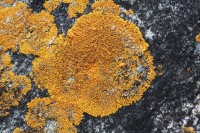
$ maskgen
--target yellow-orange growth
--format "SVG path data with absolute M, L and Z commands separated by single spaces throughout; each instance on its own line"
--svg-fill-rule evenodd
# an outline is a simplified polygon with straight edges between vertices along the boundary
M 70 102 L 72 104 L 76 104 L 84 112 L 86 112 L 94 116 L 104 116 L 116 112 L 122 105 L 128 105 L 141 99 L 143 92 L 150 86 L 150 82 L 154 79 L 155 75 L 153 63 L 153 58 L 148 51 L 148 45 L 144 40 L 137 26 L 127 21 L 125 21 L 115 14 L 114 16 L 112 12 L 106 10 L 103 12 L 97 10 L 87 15 L 80 17 L 74 25 L 68 32 L 66 41 L 57 45 L 57 49 L 50 59 L 42 57 L 35 60 L 33 64 L 33 76 L 36 83 L 42 88 L 47 88 L 49 93 L 52 98 L 58 101 Z
M 196 42 L 199 42 L 200 44 L 200 33 L 196 36 L 195 40 L 196 38 Z
M 61 4 L 59 3 L 63 3 L 61 2 L 69 4 L 69 6 L 67 12 L 70 18 L 77 17 L 77 13 L 83 13 L 86 7 L 87 7 L 87 2 L 88 4 L 89 0 L 50 0 L 52 1 L 47 1 L 44 3 L 44 7 L 49 11 L 51 12 L 53 10 Z
M 44 6 L 47 10 L 34 15 L 25 4 L 20 3 L 8 8 L 1 8 L 0 13 L 0 46 L 3 48 L 0 51 L 0 71 L 2 71 L 0 85 L 1 88 L 6 90 L 1 97 L 0 105 L 0 115 L 4 116 L 9 114 L 9 108 L 17 105 L 24 95 L 30 90 L 31 86 L 30 80 L 26 77 L 21 75 L 15 75 L 12 71 L 10 56 L 5 52 L 10 49 L 14 51 L 18 51 L 25 54 L 30 54 L 37 55 L 33 62 L 33 69 L 30 75 L 34 80 L 40 89 L 46 89 L 51 97 L 45 98 L 35 98 L 28 103 L 28 111 L 26 117 L 27 124 L 38 132 L 47 132 L 47 121 L 55 122 L 55 132 L 77 132 L 75 126 L 80 124 L 84 112 L 94 116 L 106 116 L 115 112 L 120 108 L 131 104 L 141 99 L 144 92 L 149 88 L 151 81 L 155 78 L 155 74 L 153 62 L 153 58 L 148 50 L 148 45 L 143 38 L 139 28 L 133 23 L 126 21 L 119 17 L 120 13 L 120 8 L 111 0 L 98 0 L 92 6 L 93 11 L 86 15 L 82 15 L 68 32 L 66 37 L 62 35 L 57 36 L 57 30 L 53 16 L 49 13 L 53 10 L 62 2 L 69 4 L 68 13 L 69 17 L 77 17 L 77 13 L 83 13 L 89 0 L 53 0 L 45 2 Z M 126 14 L 133 14 L 132 10 L 128 10 Z M 16 128 L 15 132 L 20 132 L 21 129 Z M 18 97 L 14 98 L 16 92 Z

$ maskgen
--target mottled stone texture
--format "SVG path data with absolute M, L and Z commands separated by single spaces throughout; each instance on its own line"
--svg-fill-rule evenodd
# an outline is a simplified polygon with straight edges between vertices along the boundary
M 29 6 L 32 10 L 34 13 L 39 13 L 40 11 L 45 9 L 43 6 L 43 5 L 45 1 L 46 0 L 31 0 L 27 1 L 27 2 Z M 23 2 L 25 1 L 23 0 L 22 0 Z
M 200 31 L 200 0 L 115 0 L 115 2 L 127 9 L 133 9 L 135 14 L 134 17 L 122 17 L 130 21 L 133 21 L 141 30 L 145 39 L 150 45 L 149 49 L 154 57 L 155 66 L 162 65 L 163 75 L 156 78 L 149 89 L 145 93 L 142 99 L 138 102 L 130 106 L 121 108 L 118 112 L 107 117 L 100 118 L 96 118 L 89 115 L 85 114 L 84 118 L 78 127 L 79 133 L 180 133 L 183 126 L 192 127 L 199 133 L 200 133 L 200 50 L 200 43 L 195 43 L 195 37 Z M 15 127 L 28 128 L 24 121 L 24 116 L 27 110 L 26 105 L 29 101 L 35 97 L 43 97 L 48 96 L 47 92 L 39 90 L 32 80 L 33 85 L 31 90 L 21 102 L 19 106 L 12 108 L 11 115 L 0 119 L 0 132 L 9 133 L 13 131 Z M 31 62 L 35 57 L 23 55 L 19 53 L 11 53 L 14 66 L 14 72 L 18 74 L 26 74 L 30 72 L 31 68 Z M 64 10 L 68 6 L 63 4 L 51 13 L 55 16 L 55 21 L 58 27 L 59 33 L 65 33 L 75 21 L 74 19 L 69 19 Z M 34 12 L 40 12 L 43 8 L 42 3 L 45 1 L 35 1 L 30 3 L 30 7 L 34 9 Z M 85 13 L 88 13 L 91 9 L 89 5 Z
M 65 34 L 66 36 L 66 32 L 71 28 L 75 21 L 75 19 L 73 18 L 69 18 L 68 13 L 67 15 L 68 4 L 62 3 L 54 10 L 53 10 L 51 14 L 54 15 L 54 19 L 57 27 L 58 29 L 58 34 Z

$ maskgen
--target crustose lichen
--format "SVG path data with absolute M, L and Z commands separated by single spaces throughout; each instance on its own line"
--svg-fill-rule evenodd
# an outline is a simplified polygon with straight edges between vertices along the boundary
M 80 124 L 84 112 L 94 116 L 106 116 L 115 112 L 120 108 L 131 104 L 141 99 L 143 94 L 149 87 L 151 82 L 154 78 L 155 74 L 153 62 L 153 58 L 148 50 L 148 45 L 143 38 L 139 28 L 133 23 L 126 21 L 119 17 L 120 11 L 119 6 L 115 4 L 112 0 L 100 0 L 95 2 L 92 6 L 93 10 L 91 13 L 81 16 L 67 33 L 67 36 L 61 35 L 57 36 L 57 30 L 50 12 L 60 4 L 57 0 L 48 1 L 43 5 L 48 9 L 37 14 L 32 14 L 25 4 L 20 3 L 10 8 L 23 17 L 15 18 L 16 14 L 11 13 L 10 16 L 6 14 L 7 8 L 0 12 L 0 26 L 4 30 L 0 30 L 0 43 L 3 49 L 1 56 L 6 54 L 6 50 L 10 49 L 14 51 L 19 50 L 21 53 L 37 55 L 33 62 L 33 67 L 31 76 L 40 89 L 47 89 L 50 97 L 46 98 L 36 98 L 28 103 L 28 111 L 26 117 L 27 124 L 38 132 L 45 132 L 49 129 L 46 128 L 47 120 L 55 122 L 55 132 L 77 132 L 75 126 Z M 70 2 L 63 0 L 62 2 L 71 3 L 68 12 L 71 17 L 76 17 L 76 13 L 82 13 L 88 2 L 87 0 L 79 1 L 74 0 Z M 29 80 L 25 78 L 19 82 L 17 80 L 19 77 L 10 72 L 12 76 L 18 84 L 22 84 L 25 90 L 21 89 L 23 96 L 29 90 L 30 86 Z M 5 66 L 11 67 L 3 56 L 1 59 Z M 5 88 L 8 81 L 1 80 L 1 87 Z M 11 38 L 8 43 L 5 38 Z M 19 24 L 18 21 L 26 23 Z M 2 68 L 6 73 L 8 70 Z M 0 99 L 4 99 L 3 94 Z M 5 77 L 2 73 L 1 78 Z M 17 106 L 12 104 L 9 106 Z M 22 32 L 15 32 L 19 30 Z M 16 129 L 18 132 L 20 129 Z

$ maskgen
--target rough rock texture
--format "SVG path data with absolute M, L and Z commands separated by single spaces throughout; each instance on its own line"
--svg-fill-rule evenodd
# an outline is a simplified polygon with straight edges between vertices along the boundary
M 75 19 L 73 18 L 69 18 L 68 14 L 67 13 L 68 4 L 62 3 L 54 10 L 53 10 L 51 14 L 54 15 L 54 19 L 57 27 L 58 29 L 58 34 L 66 34 L 67 31 L 71 28 L 75 21 Z
M 43 5 L 45 1 L 46 0 L 26 0 L 28 1 L 21 0 L 24 2 L 28 3 L 29 7 L 31 8 L 34 13 L 39 13 L 40 11 L 45 9 Z
M 11 52 L 10 50 L 11 60 L 11 61 L 14 65 L 12 69 L 13 72 L 14 70 L 15 74 L 20 75 L 27 75 L 31 72 L 32 68 L 32 61 L 34 60 L 34 56 L 32 55 L 27 55 L 17 52 Z
M 140 27 L 145 39 L 150 45 L 149 49 L 154 58 L 155 66 L 162 65 L 163 76 L 156 77 L 149 89 L 145 93 L 140 101 L 130 106 L 121 108 L 118 112 L 107 117 L 100 118 L 96 118 L 89 115 L 85 114 L 84 118 L 78 128 L 79 133 L 178 133 L 182 132 L 184 126 L 187 127 L 192 127 L 199 133 L 200 133 L 200 52 L 200 43 L 195 43 L 195 37 L 200 31 L 200 0 L 119 0 L 115 0 L 116 3 L 121 5 L 123 9 L 133 9 L 134 13 L 134 16 L 126 16 L 121 13 L 121 17 L 135 23 Z M 15 127 L 21 127 L 26 130 L 27 126 L 24 120 L 24 116 L 27 110 L 26 104 L 35 97 L 44 97 L 48 96 L 47 92 L 39 90 L 32 80 L 33 85 L 31 90 L 20 103 L 18 107 L 12 107 L 10 116 L 0 118 L 0 132 L 5 133 L 11 133 Z M 19 53 L 11 53 L 14 66 L 13 71 L 18 74 L 22 74 L 27 75 L 31 70 L 31 62 L 35 58 L 31 56 L 26 56 Z M 68 7 L 64 5 L 51 12 L 55 17 L 55 21 L 58 27 L 60 33 L 65 33 L 71 26 L 76 21 L 72 19 L 68 19 L 63 9 Z M 43 9 L 42 2 L 38 1 L 30 2 L 30 7 L 34 9 L 34 12 L 38 12 Z M 89 5 L 85 12 L 86 14 L 92 9 Z M 50 128 L 53 122 L 50 122 L 49 126 Z M 64 28 L 63 24 L 67 24 Z

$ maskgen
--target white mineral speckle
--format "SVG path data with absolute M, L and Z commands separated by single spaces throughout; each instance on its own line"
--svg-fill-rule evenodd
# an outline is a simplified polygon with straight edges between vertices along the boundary
M 46 131 L 46 133 L 55 133 L 56 123 L 55 121 L 51 120 L 47 120 L 45 129 Z
M 162 10 L 164 7 L 160 2 L 158 8 L 160 10 Z
M 137 14 L 133 15 L 133 20 L 136 21 L 138 26 L 140 27 L 144 27 L 143 21 L 139 18 Z
M 153 40 L 153 37 L 156 35 L 150 30 L 152 29 L 148 29 L 146 32 L 145 37 L 151 40 Z

